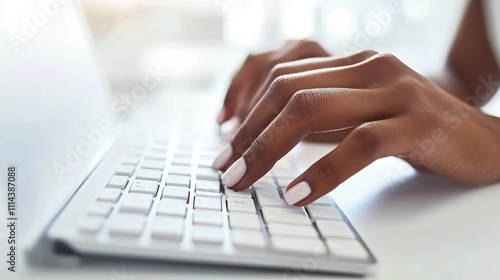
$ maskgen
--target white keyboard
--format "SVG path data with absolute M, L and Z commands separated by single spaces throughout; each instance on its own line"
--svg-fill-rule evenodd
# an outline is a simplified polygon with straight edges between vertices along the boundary
M 306 207 L 294 207 L 287 205 L 283 198 L 285 188 L 297 174 L 286 160 L 279 161 L 272 170 L 247 190 L 238 192 L 228 189 L 221 184 L 219 173 L 210 167 L 219 149 L 181 143 L 152 141 L 145 144 L 134 145 L 123 156 L 114 174 L 100 192 L 93 204 L 89 205 L 88 211 L 78 222 L 78 234 L 81 239 L 80 246 L 95 245 L 100 249 L 117 245 L 118 240 L 142 249 L 139 257 L 148 257 L 148 248 L 159 250 L 161 254 L 151 254 L 151 258 L 156 258 L 198 262 L 245 265 L 300 270 L 304 260 L 312 259 L 318 262 L 315 267 L 317 271 L 358 273 L 365 274 L 372 270 L 376 261 L 358 235 L 334 202 L 327 196 L 323 197 Z M 133 257 L 134 249 L 129 251 Z

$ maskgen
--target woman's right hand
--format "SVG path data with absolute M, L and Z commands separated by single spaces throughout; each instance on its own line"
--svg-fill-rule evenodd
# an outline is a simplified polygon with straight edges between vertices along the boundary
M 308 58 L 319 57 L 324 57 L 329 55 L 317 42 L 308 40 L 302 40 L 298 41 L 289 41 L 282 48 L 269 52 L 249 55 L 242 66 L 236 74 L 233 79 L 226 95 L 223 106 L 217 118 L 217 122 L 221 124 L 235 117 L 237 124 L 241 124 L 248 114 L 258 101 L 264 94 L 264 90 L 267 89 L 269 83 L 273 81 L 277 76 L 287 74 L 287 69 L 295 69 L 292 71 L 306 71 L 309 69 L 297 69 L 300 65 L 294 66 L 293 62 L 286 65 L 282 63 Z

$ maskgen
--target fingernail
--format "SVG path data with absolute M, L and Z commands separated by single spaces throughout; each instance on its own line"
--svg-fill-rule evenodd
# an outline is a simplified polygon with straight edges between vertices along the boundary
M 222 124 L 224 115 L 225 113 L 225 108 L 222 108 L 218 115 L 216 120 L 219 125 Z
M 237 133 L 239 129 L 239 125 L 237 123 L 232 129 L 231 131 L 230 131 L 225 135 L 223 140 L 227 142 L 230 142 L 234 137 Z
M 286 201 L 289 205 L 294 205 L 298 202 L 304 199 L 311 194 L 311 190 L 310 186 L 307 181 L 302 181 L 297 184 L 285 192 L 284 197 Z
M 231 144 L 227 144 L 222 150 L 219 154 L 215 159 L 212 165 L 213 168 L 220 170 L 227 162 L 228 161 L 232 154 L 232 148 Z
M 222 175 L 221 179 L 223 184 L 228 187 L 230 188 L 232 187 L 241 180 L 246 171 L 246 164 L 244 158 L 240 158 L 230 166 L 226 172 Z

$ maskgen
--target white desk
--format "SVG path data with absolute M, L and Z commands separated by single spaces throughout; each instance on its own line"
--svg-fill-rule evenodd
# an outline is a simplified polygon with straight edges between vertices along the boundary
M 378 275 L 369 279 L 397 280 L 402 279 L 460 280 L 467 279 L 500 279 L 500 186 L 474 187 L 457 186 L 433 175 L 418 175 L 401 160 L 394 158 L 387 158 L 376 162 L 332 192 L 334 198 L 379 260 L 380 268 Z M 16 273 L 18 279 L 85 279 L 128 280 L 159 279 L 330 279 L 354 279 L 347 276 L 333 277 L 329 275 L 303 274 L 299 277 L 285 278 L 284 271 L 275 271 L 225 267 L 213 267 L 188 264 L 156 263 L 128 261 L 109 261 L 97 260 L 78 262 L 72 259 L 68 259 L 59 266 L 28 266 L 23 264 L 19 267 L 25 273 Z M 323 153 L 329 150 L 331 146 L 312 146 L 308 144 L 295 149 L 291 155 L 305 158 L 300 164 L 305 167 Z

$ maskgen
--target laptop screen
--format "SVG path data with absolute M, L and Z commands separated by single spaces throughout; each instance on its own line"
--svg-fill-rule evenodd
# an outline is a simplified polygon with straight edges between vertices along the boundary
M 0 112 L 1 135 L 0 176 L 6 183 L 8 166 L 15 166 L 17 174 L 15 214 L 18 218 L 18 234 L 21 247 L 30 245 L 51 218 L 87 176 L 102 152 L 106 137 L 109 138 L 115 126 L 109 106 L 111 97 L 108 86 L 102 76 L 88 38 L 89 34 L 79 5 L 72 1 L 4 1 L 0 2 L 0 103 L 2 108 Z M 2 198 L 0 204 L 3 210 L 7 208 L 6 199 Z M 0 231 L 5 238 L 7 228 L 3 227 Z M 2 211 L 0 215 L 6 215 L 6 211 Z

